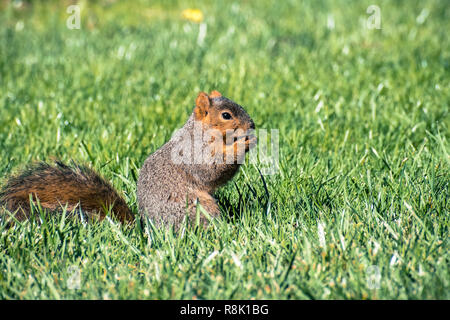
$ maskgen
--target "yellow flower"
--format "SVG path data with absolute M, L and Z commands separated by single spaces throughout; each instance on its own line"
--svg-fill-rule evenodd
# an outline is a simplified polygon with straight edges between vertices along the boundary
M 203 14 L 201 10 L 197 9 L 184 9 L 182 13 L 183 18 L 184 18 L 193 22 L 199 23 L 203 21 Z

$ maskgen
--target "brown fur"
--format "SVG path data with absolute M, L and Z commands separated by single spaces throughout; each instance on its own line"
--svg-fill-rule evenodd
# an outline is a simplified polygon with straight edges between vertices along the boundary
M 212 99 L 223 97 L 221 93 L 213 89 L 209 96 L 205 92 L 200 92 L 196 100 L 196 106 L 194 110 L 195 119 L 202 122 L 207 128 L 219 130 L 222 134 L 222 140 L 217 142 L 217 150 L 212 152 L 212 156 L 221 149 L 220 152 L 225 155 L 228 154 L 233 154 L 236 160 L 239 155 L 238 152 L 239 139 L 228 142 L 226 140 L 227 132 L 236 132 L 236 130 L 246 131 L 254 129 L 254 122 L 245 117 L 242 117 L 240 113 L 240 109 L 236 110 L 225 107 L 214 107 Z M 246 153 L 256 142 L 256 138 L 247 136 L 244 142 Z M 221 115 L 224 112 L 229 112 L 232 116 L 232 120 L 224 120 Z M 214 137 L 212 137 L 212 141 L 215 141 Z
M 212 91 L 210 96 L 203 92 L 200 92 L 196 100 L 196 106 L 194 110 L 195 118 L 197 121 L 201 121 L 211 129 L 216 129 L 221 131 L 224 137 L 229 130 L 233 131 L 238 128 L 245 131 L 254 129 L 254 123 L 248 117 L 241 117 L 240 110 L 238 109 L 232 110 L 232 108 L 220 107 L 213 107 L 212 99 L 223 97 L 217 90 Z M 224 120 L 221 115 L 224 111 L 232 114 L 232 120 Z
M 209 96 L 210 98 L 214 98 L 221 97 L 222 95 L 221 93 L 215 90 L 211 91 L 211 92 Z
M 110 208 L 115 217 L 122 222 L 133 221 L 134 217 L 123 198 L 115 191 L 111 185 L 91 169 L 76 165 L 72 167 L 56 162 L 54 166 L 46 163 L 38 163 L 31 166 L 18 175 L 11 177 L 0 192 L 0 208 L 2 204 L 8 211 L 15 213 L 15 217 L 19 220 L 28 219 L 30 212 L 30 196 L 35 204 L 39 202 L 41 207 L 50 211 L 58 211 L 67 206 L 67 211 L 70 212 L 77 208 L 80 209 L 90 217 L 96 217 L 102 220 Z

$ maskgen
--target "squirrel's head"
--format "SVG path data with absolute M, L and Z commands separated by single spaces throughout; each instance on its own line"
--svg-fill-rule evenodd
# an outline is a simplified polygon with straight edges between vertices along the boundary
M 238 104 L 223 96 L 217 91 L 213 90 L 208 96 L 205 92 L 200 92 L 196 100 L 196 105 L 194 110 L 195 120 L 200 121 L 210 128 L 219 130 L 224 133 L 228 130 L 236 130 L 240 129 L 246 131 L 256 129 L 253 121 L 244 109 Z
M 196 105 L 194 109 L 194 120 L 201 123 L 204 130 L 212 135 L 209 141 L 210 145 L 213 149 L 212 154 L 217 155 L 222 154 L 227 159 L 232 159 L 232 163 L 242 163 L 245 153 L 255 146 L 256 142 L 256 137 L 254 134 L 255 125 L 253 121 L 244 109 L 238 104 L 223 96 L 217 91 L 213 90 L 208 96 L 205 92 L 200 92 L 196 100 Z

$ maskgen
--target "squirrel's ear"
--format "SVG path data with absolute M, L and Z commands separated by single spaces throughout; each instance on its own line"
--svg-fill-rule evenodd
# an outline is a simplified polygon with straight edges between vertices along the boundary
M 201 120 L 206 116 L 210 106 L 210 101 L 208 95 L 204 92 L 200 92 L 197 97 L 196 100 L 196 106 L 194 110 L 194 112 L 196 120 Z
M 222 95 L 221 93 L 215 90 L 211 91 L 211 92 L 209 96 L 210 98 L 214 98 L 221 97 Z

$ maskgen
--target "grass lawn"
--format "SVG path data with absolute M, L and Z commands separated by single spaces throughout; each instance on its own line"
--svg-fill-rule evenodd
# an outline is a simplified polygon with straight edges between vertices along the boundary
M 0 183 L 32 161 L 58 158 L 67 163 L 71 160 L 92 166 L 120 190 L 136 214 L 136 178 L 145 158 L 170 138 L 175 129 L 182 127 L 192 110 L 197 92 L 217 90 L 245 107 L 259 129 L 279 129 L 280 170 L 274 175 L 260 176 L 257 165 L 246 163 L 232 182 L 217 192 L 224 216 L 206 229 L 188 227 L 177 233 L 170 228 L 154 228 L 146 221 L 127 227 L 108 220 L 91 224 L 60 216 L 42 217 L 42 224 L 27 222 L 8 228 L 0 222 L 0 299 L 450 299 L 449 211 L 450 41 L 450 8 L 447 1 L 288 1 L 284 2 L 254 1 L 217 2 L 189 1 L 81 1 L 81 29 L 70 29 L 66 27 L 68 1 L 2 1 L 0 7 Z M 381 29 L 366 27 L 374 16 L 366 10 L 375 3 L 381 11 Z M 202 23 L 184 19 L 181 12 L 189 8 L 203 11 Z

